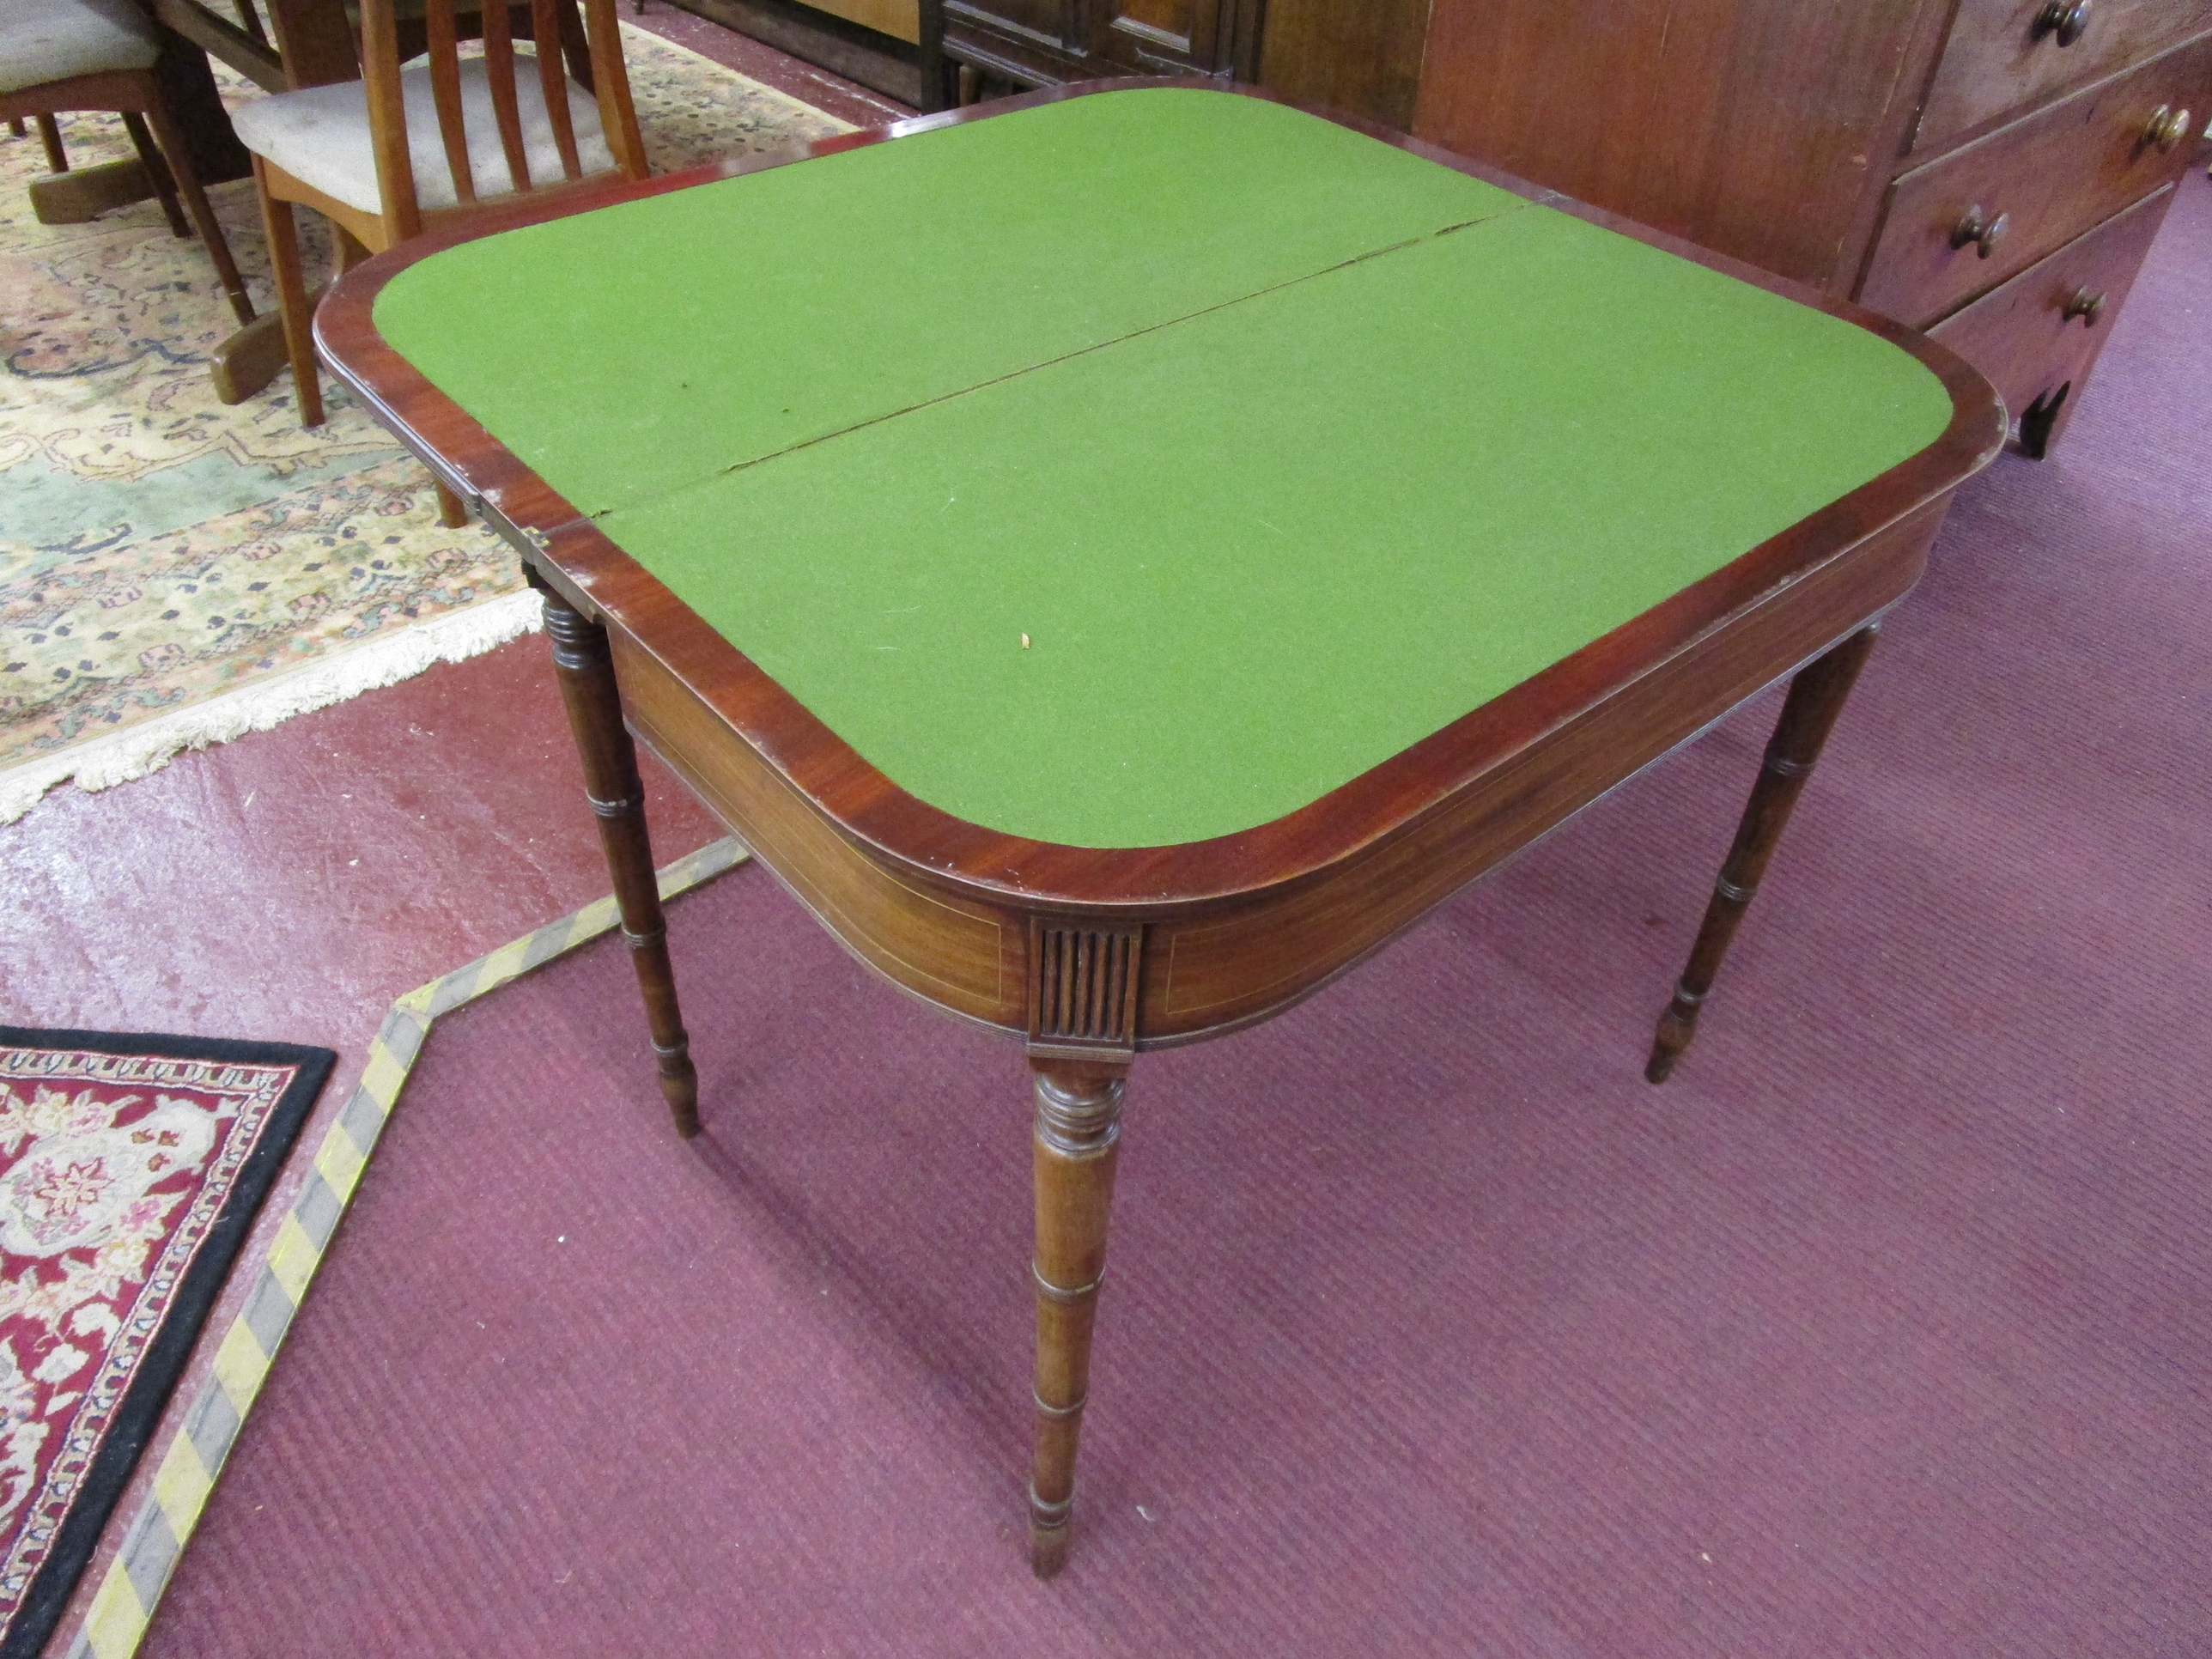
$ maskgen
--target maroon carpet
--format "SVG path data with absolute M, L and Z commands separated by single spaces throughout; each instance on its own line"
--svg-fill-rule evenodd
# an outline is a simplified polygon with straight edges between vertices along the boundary
M 667 1132 L 620 946 L 596 945 L 441 1024 L 153 1630 L 149 1655 L 902 1655 L 2066 1656 L 2212 1654 L 2206 1376 L 2212 1368 L 2212 503 L 2199 399 L 2212 374 L 2212 192 L 2191 179 L 2059 459 L 2001 462 L 1955 509 L 1930 577 L 1893 622 L 1674 1082 L 1641 1082 L 1644 1051 L 1755 766 L 1771 702 L 1623 790 L 1319 1000 L 1256 1031 L 1141 1061 L 1133 1078 L 1072 1565 L 1052 1586 L 1029 1578 L 1019 1532 L 1028 1404 L 1027 1103 L 1018 1052 L 953 1026 L 866 976 L 757 869 L 676 904 L 671 927 L 703 1080 L 708 1135 L 689 1147 Z

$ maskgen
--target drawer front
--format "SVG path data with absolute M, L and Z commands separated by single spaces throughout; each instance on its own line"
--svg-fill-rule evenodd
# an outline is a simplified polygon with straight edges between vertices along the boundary
M 810 6 L 909 43 L 920 41 L 920 10 L 918 0 L 804 0 Z
M 1224 0 L 1115 0 L 1093 12 L 1101 31 L 1093 48 L 1103 57 L 1143 75 L 1207 73 L 1215 69 L 1217 36 Z
M 2078 8 L 2069 0 L 1961 0 L 1917 125 L 1912 154 L 1934 155 L 1960 136 L 2013 111 L 2024 109 L 2063 89 L 2119 71 L 2212 27 L 2212 0 L 2092 0 Z
M 2137 204 L 2059 250 L 1929 331 L 1930 336 L 1958 353 L 1991 380 L 2022 432 L 2023 447 L 2037 455 L 2077 402 L 2081 387 L 2174 195 L 2171 187 Z
M 1893 185 L 1882 229 L 1858 296 L 1863 303 L 1911 325 L 1923 327 L 2178 177 L 2196 151 L 2212 79 L 2212 34 L 2186 44 L 2128 73 L 2094 86 L 1899 178 Z M 2162 111 L 2168 148 L 2148 136 Z M 1978 224 L 1983 240 L 1963 240 Z M 2179 130 L 2185 110 L 2190 131 Z

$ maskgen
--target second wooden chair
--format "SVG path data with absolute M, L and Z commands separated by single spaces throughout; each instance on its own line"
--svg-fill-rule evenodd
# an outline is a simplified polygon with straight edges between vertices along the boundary
M 239 108 L 234 118 L 240 140 L 252 151 L 303 425 L 318 426 L 325 417 L 310 330 L 311 307 L 301 263 L 295 205 L 310 206 L 333 223 L 341 270 L 363 250 L 374 253 L 521 191 L 564 190 L 611 173 L 641 179 L 647 173 L 622 54 L 614 0 L 583 0 L 584 35 L 588 41 L 588 89 L 564 74 L 558 41 L 575 35 L 574 0 L 529 0 L 530 33 L 540 45 L 534 56 L 516 52 L 509 8 L 495 3 L 482 7 L 483 56 L 462 58 L 455 0 L 422 0 L 427 61 L 402 64 L 395 0 L 362 0 L 361 38 L 363 80 L 275 94 Z

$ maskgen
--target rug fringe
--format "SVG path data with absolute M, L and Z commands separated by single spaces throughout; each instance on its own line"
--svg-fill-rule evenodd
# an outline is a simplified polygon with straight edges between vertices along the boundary
M 83 791 L 98 791 L 146 775 L 167 764 L 178 752 L 229 740 L 415 676 L 438 663 L 471 658 L 542 627 L 542 607 L 537 595 L 526 589 L 416 625 L 389 637 L 285 672 L 85 743 L 78 744 L 0 772 L 0 823 L 15 823 L 53 786 L 72 778 Z

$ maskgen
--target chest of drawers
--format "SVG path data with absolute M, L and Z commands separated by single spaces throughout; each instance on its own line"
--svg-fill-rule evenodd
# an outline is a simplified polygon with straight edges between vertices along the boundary
M 1443 144 L 1927 329 L 1988 373 L 2008 401 L 2021 448 L 2039 456 L 2058 438 L 2185 167 L 2199 155 L 2212 100 L 2212 0 L 1869 0 L 1853 6 L 1778 0 L 1433 0 L 1414 131 Z
M 681 0 L 682 3 L 930 108 L 1048 83 L 1121 74 L 1190 74 L 1256 82 L 1295 98 L 1380 121 L 1929 331 L 1987 373 L 2008 401 L 2021 448 L 2040 457 L 2061 434 L 2173 191 L 2212 118 L 2212 0 Z

